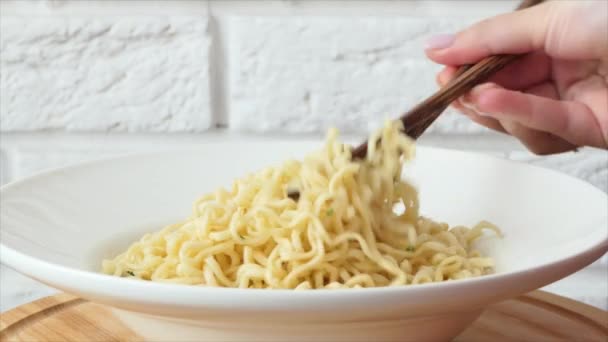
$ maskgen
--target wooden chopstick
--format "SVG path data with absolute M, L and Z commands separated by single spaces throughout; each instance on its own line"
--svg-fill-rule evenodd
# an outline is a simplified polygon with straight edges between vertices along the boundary
M 497 55 L 488 57 L 472 65 L 465 65 L 460 67 L 457 71 L 455 76 L 448 84 L 404 114 L 399 118 L 403 123 L 404 128 L 403 132 L 413 139 L 417 139 L 440 115 L 451 103 L 469 91 L 475 86 L 481 83 L 513 61 L 521 57 L 521 55 Z M 352 150 L 352 159 L 360 159 L 365 157 L 367 152 L 367 141 Z M 533 6 L 542 2 L 544 0 L 523 0 L 516 10 L 527 8 Z

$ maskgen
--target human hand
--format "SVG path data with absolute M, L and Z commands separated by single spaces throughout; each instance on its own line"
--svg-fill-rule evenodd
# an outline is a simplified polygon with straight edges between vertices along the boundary
M 442 86 L 451 80 L 459 65 L 474 63 L 490 55 L 501 54 L 527 54 L 497 73 L 486 83 L 479 85 L 452 105 L 474 121 L 487 127 L 516 137 L 530 150 L 537 154 L 549 154 L 569 151 L 581 146 L 591 146 L 608 149 L 608 1 L 564 1 L 548 2 L 526 9 L 484 20 L 454 35 L 435 36 L 427 42 L 426 55 L 434 61 L 447 66 L 437 75 L 437 82 Z

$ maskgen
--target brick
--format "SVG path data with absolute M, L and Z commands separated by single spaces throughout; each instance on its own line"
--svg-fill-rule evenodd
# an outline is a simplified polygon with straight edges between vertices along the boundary
M 128 15 L 156 15 L 165 16 L 184 15 L 189 16 L 201 14 L 207 14 L 208 4 L 206 0 L 147 0 L 145 1 L 137 0 L 26 0 L 1 0 L 0 7 L 3 15 L 48 16 L 62 15 L 73 16 Z
M 508 155 L 510 159 L 524 162 L 557 170 L 587 181 L 605 192 L 608 192 L 608 152 L 603 150 L 592 149 L 583 149 L 579 152 L 575 153 L 574 152 L 548 156 L 537 156 L 527 152 L 513 152 Z
M 125 17 L 73 18 L 57 17 L 3 17 L 0 26 L 0 66 L 3 71 L 0 76 L 0 124 L 2 131 L 31 131 L 51 129 L 73 131 L 129 131 L 156 132 L 203 131 L 213 124 L 210 107 L 209 82 L 209 44 L 206 17 Z
M 229 20 L 227 44 L 230 55 L 229 99 L 230 103 L 229 126 L 235 130 L 259 132 L 275 131 L 302 132 L 324 131 L 328 126 L 336 126 L 345 132 L 366 132 L 388 118 L 395 117 L 435 91 L 435 73 L 440 69 L 423 55 L 423 40 L 435 32 L 453 32 L 475 20 L 469 19 L 374 17 L 330 18 L 308 17 L 236 17 Z M 460 115 L 446 114 L 432 127 L 432 131 L 444 133 L 480 133 L 488 131 Z

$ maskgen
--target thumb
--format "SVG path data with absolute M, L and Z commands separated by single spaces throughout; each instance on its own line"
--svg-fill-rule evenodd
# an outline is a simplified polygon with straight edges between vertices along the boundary
M 553 3 L 542 3 L 542 4 L 529 8 L 497 16 L 477 23 L 455 35 L 443 35 L 432 37 L 426 44 L 426 55 L 436 62 L 446 65 L 462 65 L 476 62 L 489 55 L 502 54 L 521 54 L 543 49 Z

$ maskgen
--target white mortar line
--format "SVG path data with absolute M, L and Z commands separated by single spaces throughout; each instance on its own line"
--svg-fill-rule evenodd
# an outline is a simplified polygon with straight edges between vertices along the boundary
M 18 163 L 17 156 L 15 150 L 11 149 L 5 149 L 3 140 L 0 144 L 0 146 L 4 155 L 4 165 L 2 165 L 2 172 L 4 173 L 2 178 L 5 183 L 13 180 L 17 174 L 17 167 Z
M 6 133 L 1 133 L 2 144 L 1 148 L 8 153 L 11 149 L 48 148 L 68 147 L 73 149 L 75 147 L 84 148 L 97 145 L 107 149 L 118 148 L 128 149 L 133 148 L 138 149 L 143 148 L 147 149 L 167 147 L 180 147 L 195 146 L 202 143 L 226 140 L 288 140 L 298 140 L 323 141 L 323 134 L 287 134 L 278 132 L 258 133 L 244 133 L 236 132 L 225 129 L 218 129 L 202 133 L 107 133 L 103 132 L 97 133 L 32 132 Z M 426 146 L 477 151 L 499 152 L 524 151 L 523 147 L 513 138 L 498 134 L 476 135 L 444 135 L 430 134 L 421 138 L 419 144 Z M 342 137 L 347 142 L 357 142 L 365 138 L 364 134 L 359 135 L 347 134 Z
M 336 0 L 314 1 L 309 0 L 269 1 L 233 0 L 229 1 L 219 0 L 210 0 L 211 9 L 217 14 L 223 15 L 258 16 L 335 16 L 339 17 L 352 16 L 411 16 L 414 10 L 417 16 L 432 16 L 436 17 L 445 15 L 445 6 L 449 6 L 448 2 L 457 2 L 446 0 L 405 0 L 401 1 L 381 0 Z M 483 6 L 479 6 L 479 0 L 458 0 L 458 6 L 451 6 L 450 16 L 487 16 L 512 11 L 517 4 L 519 0 L 499 0 L 485 1 Z
M 211 40 L 209 59 L 210 79 L 210 96 L 212 115 L 216 127 L 226 127 L 228 123 L 230 110 L 229 91 L 229 77 L 230 69 L 228 59 L 230 56 L 226 44 L 226 28 L 217 17 L 213 15 L 213 10 L 208 2 L 208 10 L 209 16 L 208 29 Z

